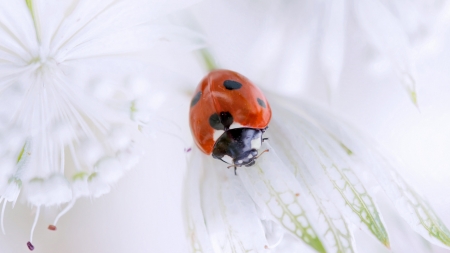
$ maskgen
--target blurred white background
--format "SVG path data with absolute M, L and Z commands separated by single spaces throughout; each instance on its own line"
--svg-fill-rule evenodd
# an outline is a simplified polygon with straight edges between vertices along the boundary
M 447 226 L 450 226 L 450 101 L 450 47 L 448 4 L 440 1 L 397 1 L 393 3 L 386 1 L 377 1 L 389 10 L 398 26 L 403 28 L 408 39 L 404 55 L 392 55 L 390 51 L 382 51 L 368 30 L 375 19 L 367 21 L 360 17 L 377 17 L 377 8 L 371 13 L 358 13 L 355 1 L 343 1 L 342 15 L 344 27 L 334 26 L 328 29 L 331 4 L 324 1 L 231 1 L 202 1 L 186 10 L 172 15 L 160 22 L 169 22 L 192 29 L 199 33 L 219 66 L 240 72 L 265 89 L 299 98 L 305 98 L 328 108 L 352 123 L 363 132 L 377 141 L 394 156 L 406 164 L 400 173 L 426 197 Z M 80 199 L 72 210 L 61 219 L 56 232 L 48 231 L 45 226 L 51 223 L 56 212 L 52 209 L 43 211 L 35 233 L 36 252 L 112 252 L 186 252 L 185 232 L 183 227 L 182 190 L 185 167 L 184 143 L 171 135 L 157 134 L 156 139 L 144 139 L 139 142 L 145 149 L 145 156 L 136 168 L 127 173 L 113 188 L 110 194 L 94 200 Z M 197 52 L 182 54 L 178 52 L 155 60 L 160 67 L 166 68 L 179 78 L 179 94 L 169 94 L 160 112 L 181 126 L 179 134 L 187 143 L 191 143 L 187 116 L 190 93 L 206 72 Z M 420 244 L 417 252 L 450 252 L 433 246 L 423 246 L 427 243 L 408 228 L 407 224 L 394 213 L 382 192 L 377 195 L 391 240 L 393 252 L 408 252 L 403 244 Z M 7 234 L 0 236 L 1 252 L 26 252 L 25 241 L 34 217 L 26 205 L 16 205 L 14 209 L 6 209 L 5 227 Z M 417 106 L 413 103 L 409 91 L 397 73 L 401 60 L 413 65 L 409 69 L 414 77 Z M 357 249 L 363 246 L 365 252 L 390 252 L 366 235 L 356 230 Z M 323 43 L 337 42 L 328 49 L 333 59 L 323 61 Z

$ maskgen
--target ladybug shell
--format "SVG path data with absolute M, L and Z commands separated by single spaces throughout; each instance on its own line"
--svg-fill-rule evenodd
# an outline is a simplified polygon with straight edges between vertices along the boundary
M 205 154 L 211 154 L 213 150 L 216 140 L 228 129 L 241 128 L 247 128 L 262 129 L 266 128 L 271 118 L 271 108 L 264 95 L 257 87 L 241 74 L 228 70 L 214 70 L 204 77 L 196 89 L 191 102 L 190 111 L 190 125 L 192 134 L 197 145 Z

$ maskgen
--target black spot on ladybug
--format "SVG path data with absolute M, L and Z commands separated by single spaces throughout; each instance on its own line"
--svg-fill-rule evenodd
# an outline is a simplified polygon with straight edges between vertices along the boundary
M 191 107 L 197 104 L 201 97 L 202 93 L 200 90 L 192 99 L 190 107 L 191 105 Z
M 220 120 L 219 114 L 215 113 L 210 116 L 209 121 L 210 126 L 217 130 L 224 130 L 224 127 Z
M 242 84 L 236 81 L 230 80 L 225 80 L 223 84 L 224 85 L 226 89 L 230 90 L 234 90 L 239 89 L 242 87 Z
M 215 113 L 210 116 L 209 121 L 210 126 L 217 130 L 228 130 L 230 126 L 233 122 L 233 118 L 231 114 L 228 112 L 222 112 L 219 114 Z
M 220 119 L 223 126 L 224 124 L 225 130 L 228 130 L 231 125 L 232 124 L 234 120 L 232 116 L 229 112 L 221 112 L 220 115 Z
M 257 98 L 257 101 L 260 106 L 264 108 L 266 108 L 266 105 L 264 101 L 259 98 Z

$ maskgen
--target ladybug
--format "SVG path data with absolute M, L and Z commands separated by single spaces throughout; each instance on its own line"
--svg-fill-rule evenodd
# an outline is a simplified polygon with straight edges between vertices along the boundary
M 233 71 L 220 69 L 212 71 L 205 77 L 202 80 L 196 89 L 190 105 L 190 115 L 189 115 L 191 131 L 196 144 L 202 152 L 208 155 L 212 154 L 213 158 L 219 159 L 235 168 L 236 174 L 236 167 L 244 166 L 248 167 L 253 165 L 258 157 L 258 153 L 263 141 L 267 139 L 262 137 L 267 128 L 271 118 L 271 109 L 269 104 L 263 93 L 252 82 L 242 75 Z M 264 150 L 261 154 L 269 150 Z

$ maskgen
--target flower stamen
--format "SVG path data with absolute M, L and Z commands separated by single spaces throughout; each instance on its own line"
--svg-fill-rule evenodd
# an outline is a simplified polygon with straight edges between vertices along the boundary
M 40 206 L 38 206 L 37 209 L 35 217 L 31 231 L 30 236 L 30 240 L 31 241 L 27 242 L 27 245 L 30 251 L 34 250 L 34 245 L 32 243 L 33 236 L 36 225 L 39 217 L 40 211 Z
M 65 214 L 74 206 L 76 199 L 74 198 L 57 216 L 55 219 L 54 223 L 48 226 L 48 229 L 54 231 L 57 229 L 56 225 L 59 219 Z
M 7 234 L 5 233 L 4 224 L 4 213 L 7 202 L 8 201 L 3 198 L 1 198 L 0 200 L 0 204 L 4 199 L 4 201 L 1 214 L 1 227 L 3 234 Z
M 27 245 L 30 251 L 33 251 L 34 250 L 34 246 L 31 242 L 27 242 Z

